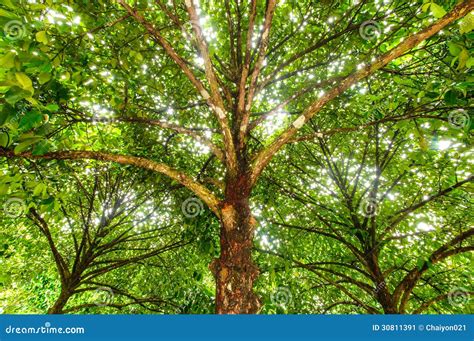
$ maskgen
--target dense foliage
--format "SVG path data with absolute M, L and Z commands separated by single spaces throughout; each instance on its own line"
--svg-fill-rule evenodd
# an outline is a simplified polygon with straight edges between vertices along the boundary
M 474 0 L 446 0 L 324 0 L 208 0 L 67 1 L 3 0 L 0 6 L 0 200 L 0 312 L 5 313 L 285 313 L 472 313 L 474 230 L 473 195 L 474 55 Z

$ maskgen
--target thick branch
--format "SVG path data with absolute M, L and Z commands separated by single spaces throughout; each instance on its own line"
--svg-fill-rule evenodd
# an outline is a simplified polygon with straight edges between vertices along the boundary
M 423 41 L 434 35 L 449 24 L 467 14 L 474 9 L 474 1 L 468 0 L 459 4 L 450 12 L 443 17 L 428 27 L 409 37 L 394 48 L 376 59 L 376 60 L 360 70 L 355 72 L 348 76 L 337 86 L 332 89 L 305 109 L 302 115 L 298 118 L 266 148 L 262 150 L 254 157 L 252 177 L 252 184 L 254 184 L 263 170 L 277 152 L 287 143 L 288 143 L 304 124 L 309 120 L 329 102 L 338 96 L 360 80 L 369 76 Z
M 62 284 L 66 283 L 70 275 L 70 273 L 67 264 L 58 250 L 53 239 L 48 225 L 46 221 L 39 214 L 34 208 L 30 208 L 29 212 L 30 212 L 31 217 L 34 222 L 40 229 L 47 239 L 57 267 L 61 280 Z
M 193 192 L 219 217 L 218 200 L 215 195 L 204 186 L 190 178 L 189 176 L 164 164 L 140 157 L 101 152 L 91 151 L 65 151 L 53 152 L 41 155 L 34 155 L 30 152 L 25 152 L 16 154 L 12 151 L 0 149 L 0 156 L 11 158 L 17 157 L 30 159 L 71 160 L 92 159 L 102 161 L 109 161 L 127 165 L 131 165 L 163 174 L 179 182 Z
M 259 76 L 265 57 L 268 45 L 269 40 L 272 21 L 276 6 L 276 0 L 268 0 L 262 34 L 261 34 L 259 47 L 258 52 L 257 59 L 255 63 L 251 77 L 246 103 L 241 123 L 239 130 L 239 139 L 242 144 L 245 134 L 246 134 L 249 121 L 251 108 L 253 100 L 256 90 L 257 80 Z
M 223 134 L 226 153 L 226 159 L 230 172 L 236 169 L 236 158 L 234 145 L 229 125 L 222 102 L 218 101 L 215 96 L 211 96 L 202 83 L 194 74 L 187 64 L 187 61 L 182 58 L 173 48 L 168 42 L 152 24 L 146 21 L 144 17 L 126 3 L 125 0 L 118 0 L 118 3 L 145 28 L 159 45 L 162 46 L 165 51 L 182 70 L 187 77 L 195 87 L 216 116 Z M 208 70 L 206 70 L 206 74 L 208 74 Z M 211 84 L 211 88 L 215 85 Z
M 474 235 L 474 228 L 470 228 L 457 236 L 453 239 L 440 247 L 428 257 L 428 262 L 425 262 L 422 267 L 415 267 L 409 271 L 409 272 L 403 279 L 396 288 L 393 295 L 393 300 L 396 304 L 401 298 L 399 311 L 403 312 L 414 287 L 423 274 L 429 269 L 429 264 L 434 264 L 439 262 L 446 258 L 457 254 L 474 250 L 474 246 L 452 248 L 456 245 L 461 243 L 465 240 Z

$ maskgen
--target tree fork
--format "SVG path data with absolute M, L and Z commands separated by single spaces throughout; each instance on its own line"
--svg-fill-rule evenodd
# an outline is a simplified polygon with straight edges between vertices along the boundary
M 68 290 L 62 289 L 60 295 L 56 300 L 53 305 L 49 308 L 47 313 L 50 314 L 63 314 L 63 310 L 69 299 L 72 295 Z

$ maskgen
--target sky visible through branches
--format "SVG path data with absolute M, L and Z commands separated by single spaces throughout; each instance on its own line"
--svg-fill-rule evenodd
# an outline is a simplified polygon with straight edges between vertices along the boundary
M 474 1 L 388 0 L 212 0 L 22 1 L 3 0 L 0 13 L 0 313 L 86 313 L 327 314 L 457 314 L 473 312 L 473 167 Z

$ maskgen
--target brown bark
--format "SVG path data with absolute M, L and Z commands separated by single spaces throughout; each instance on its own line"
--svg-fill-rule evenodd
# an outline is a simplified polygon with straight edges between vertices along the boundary
M 403 41 L 401 43 L 360 70 L 354 72 L 341 81 L 324 95 L 310 104 L 296 120 L 270 144 L 253 156 L 253 164 L 252 183 L 255 183 L 263 170 L 268 164 L 279 150 L 290 141 L 305 124 L 329 102 L 337 97 L 359 81 L 371 75 L 408 51 L 416 46 L 423 41 L 431 37 L 448 25 L 458 19 L 463 17 L 474 9 L 474 0 L 462 1 L 447 14 L 436 22 L 417 33 L 412 35 Z
M 49 308 L 47 313 L 50 314 L 63 314 L 63 310 L 68 301 L 72 294 L 67 290 L 66 289 L 62 289 L 60 295 L 56 300 L 54 304 Z
M 108 161 L 126 165 L 131 165 L 159 173 L 163 174 L 175 180 L 192 191 L 219 217 L 219 211 L 217 206 L 219 201 L 215 195 L 207 188 L 193 179 L 183 172 L 177 170 L 165 164 L 159 163 L 145 158 L 133 156 L 116 154 L 96 151 L 76 150 L 52 152 L 41 155 L 34 155 L 30 152 L 26 152 L 15 154 L 13 151 L 0 148 L 0 157 L 37 159 L 58 160 L 78 160 L 91 159 L 101 161 Z
M 205 60 L 205 71 L 210 90 L 197 77 L 184 58 L 178 54 L 158 30 L 124 0 L 117 1 L 137 22 L 143 25 L 146 30 L 183 72 L 193 85 L 215 115 L 223 137 L 225 166 L 228 176 L 224 200 L 218 206 L 219 200 L 215 194 L 189 176 L 170 167 L 144 158 L 100 152 L 86 151 L 64 151 L 49 153 L 39 156 L 27 152 L 16 155 L 12 152 L 0 149 L 0 156 L 13 157 L 24 157 L 32 159 L 91 159 L 116 162 L 122 164 L 132 165 L 167 175 L 192 191 L 214 212 L 221 222 L 221 256 L 210 265 L 216 279 L 217 292 L 216 299 L 216 312 L 221 314 L 252 313 L 258 312 L 261 305 L 258 298 L 253 292 L 253 284 L 258 275 L 258 268 L 254 265 L 251 255 L 253 237 L 256 222 L 252 217 L 249 205 L 249 198 L 252 186 L 256 183 L 263 170 L 282 147 L 293 139 L 299 130 L 328 103 L 359 81 L 371 75 L 425 40 L 434 35 L 447 25 L 469 13 L 474 7 L 474 0 L 467 0 L 459 4 L 450 12 L 430 26 L 411 36 L 364 68 L 349 75 L 304 110 L 302 115 L 297 119 L 269 145 L 252 156 L 252 170 L 247 164 L 248 153 L 245 149 L 245 141 L 248 137 L 248 124 L 253 97 L 258 89 L 258 78 L 266 52 L 273 13 L 277 2 L 269 0 L 265 16 L 264 28 L 261 36 L 259 50 L 247 94 L 247 102 L 242 110 L 246 82 L 251 69 L 249 65 L 245 66 L 245 73 L 240 73 L 245 77 L 239 77 L 239 98 L 236 102 L 239 106 L 234 119 L 243 123 L 231 132 L 227 109 L 219 92 L 219 79 L 214 71 L 201 30 L 196 21 L 196 14 L 193 6 L 188 6 L 189 13 L 195 24 L 193 28 L 197 39 L 198 47 Z M 241 51 L 240 16 L 237 25 L 237 47 L 234 53 L 238 65 L 241 65 Z M 379 297 L 388 304 L 387 311 L 391 312 L 390 303 L 396 302 L 402 292 L 396 292 L 392 297 L 386 292 Z M 50 311 L 61 311 L 67 301 L 66 295 L 62 293 Z M 189 131 L 175 126 L 166 127 L 190 135 Z M 303 55 L 318 47 L 323 41 L 304 51 Z M 262 82 L 260 87 L 271 81 L 271 77 Z M 405 284 L 400 288 L 396 288 L 400 291 L 405 288 Z M 291 60 L 282 66 L 291 64 Z M 293 57 L 299 59 L 300 55 Z
M 212 262 L 210 267 L 216 279 L 216 314 L 255 314 L 260 310 L 261 304 L 257 296 L 253 291 L 253 285 L 259 273 L 257 266 L 253 263 L 252 256 L 253 239 L 256 222 L 252 216 L 249 205 L 249 197 L 250 193 L 249 178 L 241 175 L 236 181 L 231 180 L 226 189 L 227 199 L 221 204 L 221 233 L 220 240 L 221 252 L 220 257 Z
M 377 285 L 373 292 L 376 300 L 379 302 L 382 307 L 385 314 L 398 314 L 398 312 L 392 296 L 389 291 L 387 287 L 385 279 L 383 274 L 379 266 L 378 261 L 378 255 L 374 253 L 370 253 L 366 258 L 368 268 L 374 278 Z
M 233 171 L 236 166 L 234 141 L 233 140 L 225 108 L 218 90 L 216 75 L 212 69 L 212 65 L 206 64 L 206 74 L 211 86 L 211 93 L 209 93 L 203 84 L 188 66 L 187 61 L 175 51 L 168 41 L 161 35 L 159 30 L 150 23 L 137 11 L 131 7 L 123 0 L 118 0 L 118 3 L 138 22 L 144 26 L 144 27 L 153 38 L 165 51 L 170 58 L 176 63 L 200 94 L 202 98 L 206 101 L 209 107 L 214 113 L 220 126 L 224 141 L 226 165 L 229 171 Z M 207 47 L 202 44 L 205 44 L 200 35 L 201 29 L 197 21 L 193 21 L 193 28 L 198 29 L 199 35 L 197 37 L 201 55 L 204 51 L 208 62 L 210 61 L 207 54 Z

